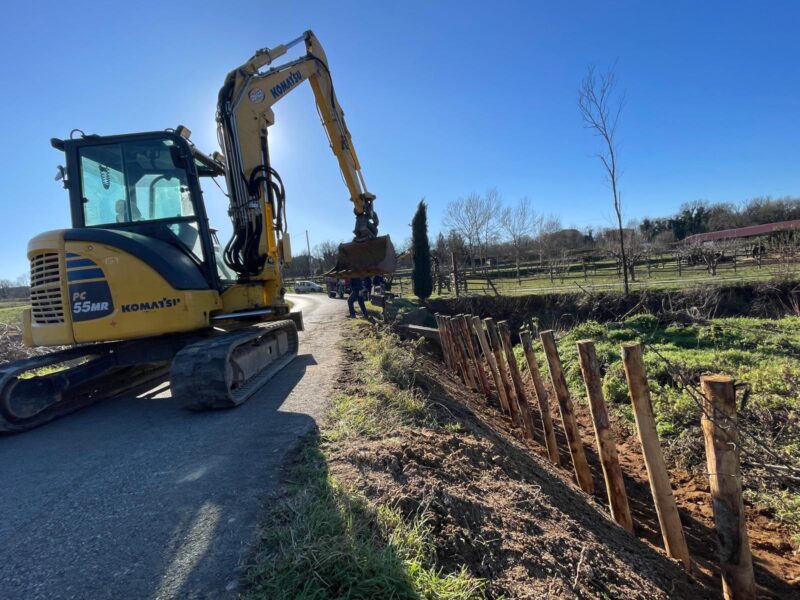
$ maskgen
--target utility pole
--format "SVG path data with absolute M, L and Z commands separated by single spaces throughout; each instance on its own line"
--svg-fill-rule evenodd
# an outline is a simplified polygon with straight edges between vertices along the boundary
M 309 239 L 308 230 L 305 230 L 307 245 L 307 268 L 308 276 L 310 279 L 312 275 L 311 270 L 311 263 L 310 244 Z

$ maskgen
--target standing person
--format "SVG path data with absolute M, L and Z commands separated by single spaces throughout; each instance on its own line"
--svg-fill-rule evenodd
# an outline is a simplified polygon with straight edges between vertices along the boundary
M 363 280 L 363 286 L 364 292 L 363 297 L 368 300 L 371 300 L 372 290 L 372 279 L 369 277 L 364 277 Z
M 357 300 L 364 319 L 368 317 L 364 300 L 361 294 L 363 287 L 363 280 L 360 278 L 353 277 L 350 284 L 351 290 L 347 303 L 349 310 L 348 318 L 355 318 L 356 316 L 354 304 Z

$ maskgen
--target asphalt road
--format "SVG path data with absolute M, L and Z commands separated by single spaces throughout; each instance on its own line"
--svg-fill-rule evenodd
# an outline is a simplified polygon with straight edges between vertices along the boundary
M 0 439 L 0 598 L 7 599 L 225 598 L 236 594 L 237 570 L 248 550 L 265 494 L 275 486 L 281 461 L 301 436 L 311 430 L 329 398 L 339 365 L 339 323 L 346 313 L 346 303 L 317 295 L 292 296 L 296 309 L 303 310 L 305 323 L 298 357 L 244 405 L 228 411 L 193 413 L 179 408 L 166 391 L 106 401 L 27 433 Z

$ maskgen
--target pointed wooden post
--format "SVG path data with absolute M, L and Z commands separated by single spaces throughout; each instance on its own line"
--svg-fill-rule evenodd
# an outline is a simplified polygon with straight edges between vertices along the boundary
M 633 523 L 630 511 L 622 473 L 619 462 L 615 439 L 610 427 L 605 401 L 603 396 L 601 378 L 594 343 L 590 340 L 577 341 L 582 373 L 584 380 L 594 427 L 597 446 L 605 481 L 608 499 L 612 516 L 617 523 L 629 532 L 633 534 Z
M 746 525 L 741 484 L 741 475 L 734 382 L 732 378 L 721 375 L 701 376 L 701 384 L 705 399 L 701 421 L 704 436 L 716 533 L 719 551 L 724 597 L 729 600 L 753 600 L 756 596 L 751 553 Z
M 484 319 L 489 338 L 503 384 L 506 390 L 506 394 L 508 399 L 509 415 L 514 425 L 521 425 L 521 420 L 517 408 L 517 401 L 515 389 L 509 378 L 502 342 L 499 335 L 496 324 L 493 319 L 489 317 Z
M 641 345 L 635 342 L 622 345 L 622 359 L 640 441 L 651 490 L 666 550 L 668 555 L 682 561 L 687 572 L 692 570 L 691 561 L 682 526 L 659 442 L 645 370 Z
M 448 335 L 443 323 L 443 318 L 439 313 L 435 313 L 435 318 L 440 339 L 440 345 L 445 364 L 450 370 L 453 370 L 452 351 L 450 347 Z
M 461 314 L 456 317 L 455 323 L 459 333 L 459 339 L 462 345 L 471 379 L 473 383 L 473 390 L 477 392 L 482 391 L 481 384 L 477 368 L 477 363 L 473 351 L 473 347 L 466 328 L 466 315 Z
M 507 321 L 501 321 L 497 323 L 510 371 L 512 382 L 516 391 L 517 401 L 517 407 L 520 414 L 525 432 L 529 439 L 534 439 L 534 426 L 524 385 L 513 350 L 510 329 Z
M 463 334 L 467 344 L 467 348 L 474 365 L 480 389 L 487 397 L 491 395 L 491 391 L 483 364 L 482 358 L 480 352 L 476 346 L 473 335 L 472 327 L 470 325 L 472 319 L 472 315 L 462 315 L 460 320 Z
M 560 460 L 557 443 L 552 422 L 552 418 L 548 398 L 547 392 L 544 386 L 535 356 L 530 332 L 526 331 L 521 331 L 520 337 L 525 354 L 531 379 L 537 399 L 548 455 L 552 463 L 558 466 L 560 465 Z
M 473 316 L 471 319 L 472 330 L 477 338 L 483 354 L 489 366 L 501 406 L 505 413 L 509 414 L 508 399 L 504 385 L 499 372 L 496 360 L 485 334 L 482 323 L 479 317 Z
M 465 385 L 469 387 L 474 387 L 474 383 L 471 378 L 471 374 L 468 368 L 468 362 L 466 358 L 466 353 L 463 344 L 461 340 L 460 329 L 457 325 L 457 321 L 456 317 L 449 317 L 446 322 L 454 349 L 459 372 Z
M 582 490 L 589 494 L 594 494 L 594 487 L 590 470 L 577 426 L 573 405 L 564 374 L 552 331 L 548 330 L 540 333 L 540 338 L 546 358 L 554 391 L 558 401 L 562 422 L 568 443 L 577 481 Z

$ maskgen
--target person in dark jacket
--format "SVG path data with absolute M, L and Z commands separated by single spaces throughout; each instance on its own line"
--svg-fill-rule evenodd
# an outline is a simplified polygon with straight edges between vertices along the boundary
M 372 294 L 372 281 L 371 277 L 364 277 L 363 280 L 363 291 L 362 296 L 367 300 L 371 300 Z
M 351 278 L 351 291 L 347 301 L 349 310 L 349 318 L 355 318 L 356 316 L 354 304 L 357 300 L 363 316 L 368 319 L 368 316 L 364 300 L 361 294 L 363 287 L 363 280 L 360 278 Z

